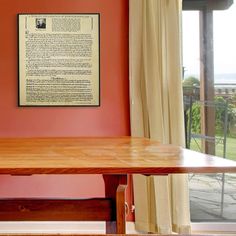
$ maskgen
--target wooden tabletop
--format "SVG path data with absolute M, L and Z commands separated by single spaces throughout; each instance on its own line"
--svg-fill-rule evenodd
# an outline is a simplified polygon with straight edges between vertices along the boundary
M 125 174 L 132 173 L 155 174 L 182 173 L 210 173 L 223 172 L 236 173 L 236 162 L 208 155 L 202 154 L 171 145 L 162 145 L 157 142 L 142 138 L 121 137 L 117 138 L 0 138 L 0 174 L 28 175 L 29 174 Z

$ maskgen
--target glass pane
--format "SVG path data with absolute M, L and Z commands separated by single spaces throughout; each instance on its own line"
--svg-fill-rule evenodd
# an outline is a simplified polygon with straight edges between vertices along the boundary
M 186 140 L 189 148 L 201 152 L 205 151 L 205 145 L 211 146 L 215 152 L 215 155 L 230 159 L 236 160 L 236 29 L 234 25 L 236 21 L 236 3 L 230 9 L 222 11 L 214 11 L 213 15 L 214 35 L 214 79 L 215 101 L 210 104 L 206 101 L 200 101 L 200 63 L 199 32 L 199 11 L 183 11 L 183 86 L 185 110 Z M 208 174 L 204 175 L 189 175 L 190 189 L 191 220 L 195 222 L 204 221 L 236 221 L 236 174 L 223 174 L 219 173 L 213 175 Z M 201 130 L 204 123 L 201 122 L 202 111 L 207 107 L 207 112 L 214 114 L 212 120 L 215 124 L 215 135 L 212 137 L 204 136 Z

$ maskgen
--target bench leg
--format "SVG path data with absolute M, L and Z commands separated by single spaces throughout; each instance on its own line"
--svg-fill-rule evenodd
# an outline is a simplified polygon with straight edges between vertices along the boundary
M 116 215 L 114 215 L 114 221 L 110 221 L 106 222 L 106 234 L 115 234 L 119 233 L 120 234 L 124 234 L 126 233 L 126 229 L 125 227 L 126 223 L 125 214 L 125 191 L 127 184 L 127 175 L 103 175 L 103 177 L 105 185 L 105 197 L 107 198 L 111 198 L 113 201 L 113 208 L 116 209 Z
M 116 196 L 116 220 L 117 218 L 116 225 L 116 230 L 118 234 L 125 234 L 126 232 L 126 225 L 125 208 L 125 195 L 126 185 L 119 185 L 117 189 Z

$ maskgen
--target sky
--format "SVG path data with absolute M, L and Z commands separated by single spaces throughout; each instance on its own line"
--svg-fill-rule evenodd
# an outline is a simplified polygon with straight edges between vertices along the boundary
M 214 11 L 213 15 L 214 47 L 214 64 L 215 74 L 236 73 L 236 1 L 228 10 L 220 11 Z M 194 11 L 184 11 L 183 14 L 183 64 L 185 68 L 187 74 L 199 74 L 199 17 L 198 12 Z

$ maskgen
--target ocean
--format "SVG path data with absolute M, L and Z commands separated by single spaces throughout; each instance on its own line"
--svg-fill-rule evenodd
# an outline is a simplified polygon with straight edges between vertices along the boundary
M 215 77 L 215 84 L 235 84 L 236 86 L 236 74 L 216 74 Z
M 226 84 L 224 85 L 229 84 L 236 85 L 236 73 L 230 73 L 226 74 L 216 74 L 214 80 L 215 80 L 215 84 Z M 185 78 L 188 78 L 189 76 L 193 76 L 197 78 L 201 77 L 200 76 L 196 74 L 185 74 Z

